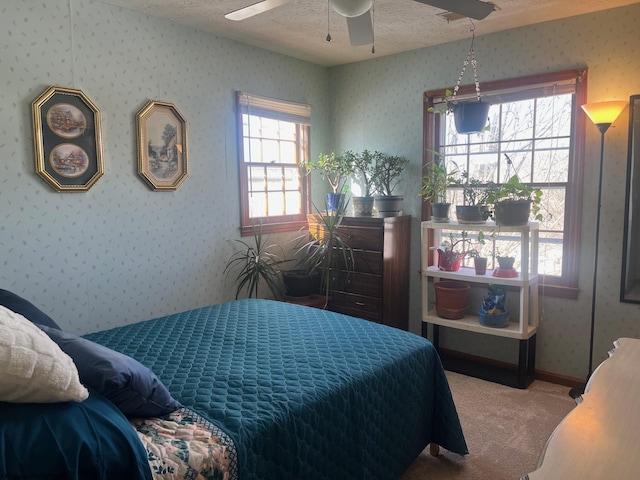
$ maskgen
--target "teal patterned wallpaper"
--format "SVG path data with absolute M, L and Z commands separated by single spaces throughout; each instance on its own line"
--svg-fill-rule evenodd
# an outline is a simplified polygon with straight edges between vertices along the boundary
M 27 297 L 52 316 L 64 328 L 80 334 L 234 298 L 235 291 L 223 275 L 224 265 L 235 247 L 232 240 L 239 237 L 238 188 L 234 105 L 236 90 L 312 104 L 314 155 L 326 141 L 328 71 L 324 68 L 90 0 L 21 1 L 4 3 L 0 10 L 0 186 L 0 287 Z M 83 90 L 102 112 L 105 175 L 86 193 L 57 193 L 35 174 L 31 125 L 31 102 L 51 84 Z M 135 114 L 150 98 L 175 104 L 188 121 L 189 176 L 176 192 L 152 192 L 137 174 Z
M 412 160 L 402 185 L 406 210 L 414 216 L 412 242 L 411 305 L 413 331 L 419 332 L 420 299 L 419 276 L 419 183 L 422 142 L 422 92 L 454 84 L 470 43 L 463 41 L 328 69 L 90 0 L 25 0 L 0 6 L 0 191 L 0 288 L 12 290 L 35 302 L 67 329 L 80 334 L 231 299 L 234 291 L 221 272 L 238 236 L 238 221 L 234 91 L 238 90 L 312 104 L 312 156 L 329 149 L 377 149 L 406 156 Z M 475 29 L 480 82 L 581 66 L 589 66 L 589 100 L 595 101 L 640 94 L 640 39 L 636 30 L 640 4 L 484 36 L 480 22 Z M 56 193 L 34 173 L 30 104 L 49 84 L 81 89 L 102 110 L 105 175 L 86 193 Z M 615 260 L 601 262 L 595 351 L 600 361 L 616 337 L 640 335 L 638 306 L 618 303 L 618 297 L 626 154 L 626 110 L 607 134 L 601 243 Z M 577 301 L 544 297 L 538 343 L 538 368 L 560 374 L 580 377 L 586 374 L 593 247 L 595 198 L 585 195 L 580 295 Z M 150 98 L 174 103 L 188 120 L 190 175 L 176 192 L 151 192 L 136 173 L 135 114 Z M 448 335 L 443 341 L 452 345 L 473 343 L 479 354 L 498 355 L 515 351 L 512 343 Z M 585 191 L 595 190 L 599 135 L 595 128 L 588 130 Z
M 418 196 L 422 141 L 422 115 L 420 104 L 423 91 L 454 86 L 469 48 L 470 39 L 359 63 L 332 68 L 330 78 L 333 132 L 337 149 L 378 149 L 406 156 L 412 160 L 412 168 L 405 177 L 404 189 L 406 210 L 414 216 L 412 232 L 411 321 L 413 331 L 420 332 L 419 226 L 420 202 Z M 630 6 L 526 27 L 489 35 L 482 35 L 482 22 L 476 24 L 475 52 L 481 89 L 482 82 L 587 66 L 589 70 L 589 101 L 628 99 L 630 95 L 640 93 L 640 63 L 637 58 L 640 47 L 637 22 L 640 17 L 640 3 Z M 597 167 L 599 159 L 599 132 L 591 125 L 587 125 L 585 190 L 580 273 L 580 293 L 577 301 L 546 297 L 541 300 L 541 321 L 538 338 L 537 369 L 582 378 L 587 374 L 591 294 L 593 267 L 595 196 L 589 193 L 597 190 Z M 598 276 L 597 312 L 598 316 L 594 348 L 596 364 L 605 358 L 615 339 L 624 336 L 640 337 L 640 308 L 636 305 L 622 304 L 617 300 L 619 295 L 626 167 L 628 112 L 627 108 L 607 134 L 600 244 L 605 260 L 600 262 Z M 443 342 L 445 346 L 512 362 L 517 359 L 517 343 L 485 336 L 473 336 L 450 330 L 444 333 Z M 472 83 L 472 73 L 467 71 L 464 83 Z

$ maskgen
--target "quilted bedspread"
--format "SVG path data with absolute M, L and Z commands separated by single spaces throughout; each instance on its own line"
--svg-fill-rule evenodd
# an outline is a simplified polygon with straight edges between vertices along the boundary
M 435 442 L 452 452 L 467 454 L 465 441 L 442 366 L 433 346 L 422 337 L 385 326 L 331 312 L 274 301 L 249 299 L 210 306 L 92 334 L 85 337 L 135 358 L 153 370 L 179 401 L 228 433 L 237 447 L 239 480 L 296 479 L 396 479 L 429 442 Z

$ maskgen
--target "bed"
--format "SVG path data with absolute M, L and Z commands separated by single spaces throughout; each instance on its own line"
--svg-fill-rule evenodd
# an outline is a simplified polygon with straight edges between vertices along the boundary
M 257 479 L 397 479 L 430 442 L 462 455 L 468 451 L 442 366 L 433 345 L 417 335 L 340 314 L 282 302 L 248 299 L 201 308 L 83 336 L 81 342 L 91 342 L 138 361 L 157 376 L 158 384 L 166 388 L 175 403 L 170 414 L 127 419 L 139 441 L 127 437 L 127 452 L 120 467 L 110 463 L 110 478 L 116 478 L 117 469 L 137 472 L 126 478 L 210 478 L 250 480 Z M 0 403 L 0 422 L 31 417 L 34 412 L 16 412 L 27 407 L 55 416 L 61 403 L 45 405 Z M 205 467 L 183 468 L 184 477 L 177 476 L 178 467 L 163 457 L 169 451 L 174 457 L 214 457 Z M 0 453 L 7 452 L 9 429 L 20 427 L 0 425 Z M 9 478 L 15 465 L 5 460 L 0 466 L 0 478 Z M 72 402 L 75 409 L 94 398 L 93 385 L 86 401 Z M 188 439 L 175 439 L 174 434 L 186 431 Z M 82 478 L 61 472 L 59 478 Z

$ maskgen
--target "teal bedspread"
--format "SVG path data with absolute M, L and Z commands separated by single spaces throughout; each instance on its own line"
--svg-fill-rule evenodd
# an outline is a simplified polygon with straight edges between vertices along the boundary
M 266 300 L 241 300 L 198 309 L 88 335 L 89 339 L 133 357 L 152 369 L 180 402 L 216 424 L 231 436 L 237 448 L 240 480 L 383 479 L 397 479 L 429 442 L 435 442 L 452 452 L 467 454 L 465 441 L 442 366 L 433 345 L 420 336 L 363 320 L 307 307 Z

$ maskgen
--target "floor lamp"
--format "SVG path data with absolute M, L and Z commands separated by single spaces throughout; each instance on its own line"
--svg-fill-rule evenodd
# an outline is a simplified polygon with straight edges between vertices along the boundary
M 595 308 L 597 285 L 597 272 L 598 264 L 601 199 L 605 133 L 627 105 L 627 101 L 607 101 L 603 102 L 582 105 L 583 110 L 594 124 L 601 134 L 600 163 L 599 168 L 596 224 L 595 250 L 592 291 L 590 332 L 589 357 L 589 369 L 586 381 L 588 381 L 593 371 L 593 354 L 595 322 Z M 569 395 L 574 399 L 580 396 L 584 393 L 584 388 L 574 388 L 570 390 Z

